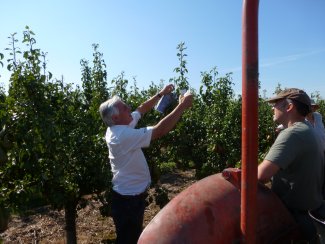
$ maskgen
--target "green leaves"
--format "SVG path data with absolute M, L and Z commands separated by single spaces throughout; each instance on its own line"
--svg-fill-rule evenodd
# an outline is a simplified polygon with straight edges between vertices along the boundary
M 179 62 L 179 66 L 174 69 L 174 73 L 175 71 L 178 75 L 177 79 L 176 77 L 175 80 L 175 84 L 177 87 L 178 95 L 179 93 L 179 91 L 183 89 L 189 89 L 189 85 L 187 76 L 185 75 L 189 72 L 188 71 L 186 67 L 187 62 L 185 59 L 186 56 L 187 58 L 187 53 L 186 55 L 185 51 L 187 48 L 184 42 L 181 42 L 177 47 L 178 51 L 177 55 Z
M 1 61 L 4 57 L 4 56 L 1 52 L 0 54 L 0 64 L 3 68 L 3 62 Z
M 23 55 L 18 57 L 18 49 L 14 33 L 11 37 L 11 51 L 10 68 L 12 72 L 9 88 L 8 96 L 4 96 L 5 106 L 1 107 L 0 101 L 1 112 L 6 110 L 2 122 L 7 125 L 8 134 L 12 135 L 12 144 L 10 149 L 2 153 L 4 165 L 0 164 L 0 169 L 2 173 L 1 184 L 8 194 L 6 200 L 13 207 L 23 210 L 27 207 L 26 201 L 36 195 L 42 198 L 42 202 L 46 201 L 55 207 L 60 208 L 84 195 L 105 190 L 110 183 L 110 174 L 107 162 L 107 149 L 101 135 L 103 127 L 97 110 L 101 101 L 107 97 L 105 64 L 95 45 L 94 64 L 93 72 L 85 81 L 91 85 L 85 94 L 78 87 L 73 90 L 71 84 L 65 84 L 60 80 L 52 80 L 52 72 L 46 72 L 46 54 L 35 47 L 36 43 L 33 32 L 29 28 L 25 29 L 23 42 L 28 48 L 22 51 Z M 5 142 L 5 138 L 0 138 L 0 142 Z M 90 96 L 86 97 L 87 92 Z
M 134 109 L 161 89 L 165 85 L 162 79 L 158 85 L 153 83 L 146 89 L 138 89 L 135 78 L 130 90 L 128 80 L 123 71 L 108 83 L 106 65 L 98 44 L 93 45 L 93 60 L 80 60 L 82 89 L 57 79 L 52 80 L 52 73 L 46 70 L 46 54 L 37 48 L 33 32 L 26 26 L 23 42 L 26 48 L 21 50 L 17 45 L 16 32 L 10 36 L 10 47 L 6 49 L 9 55 L 7 68 L 12 72 L 8 95 L 0 88 L 0 128 L 5 130 L 0 130 L 0 186 L 1 204 L 18 208 L 24 210 L 36 198 L 41 202 L 60 208 L 72 201 L 78 200 L 82 195 L 102 192 L 111 186 L 111 175 L 108 160 L 108 151 L 104 138 L 106 128 L 100 118 L 98 110 L 100 104 L 113 95 L 118 95 Z M 148 148 L 144 149 L 152 174 L 153 180 L 159 181 L 160 171 L 167 171 L 176 168 L 195 168 L 199 178 L 221 171 L 226 167 L 237 167 L 241 156 L 241 96 L 235 96 L 231 72 L 220 78 L 217 68 L 213 67 L 210 71 L 201 72 L 201 85 L 198 92 L 191 90 L 194 96 L 193 107 L 185 113 L 172 132 L 155 142 Z M 271 107 L 260 98 L 259 105 L 259 153 L 265 152 L 274 139 L 274 127 Z M 177 91 L 191 88 L 187 77 L 186 44 L 182 42 L 177 47 L 177 57 L 180 64 L 174 70 L 177 76 L 168 80 L 176 85 Z M 154 125 L 163 117 L 154 110 L 140 120 L 138 127 Z M 317 97 L 323 116 L 325 106 L 324 101 Z M 4 55 L 0 53 L 0 60 L 5 59 Z M 168 109 L 173 109 L 176 103 Z

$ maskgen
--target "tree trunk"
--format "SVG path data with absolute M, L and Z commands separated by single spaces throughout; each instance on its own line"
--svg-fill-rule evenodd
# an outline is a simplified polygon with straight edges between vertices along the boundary
M 67 244 L 77 244 L 76 229 L 76 221 L 77 213 L 76 209 L 77 203 L 76 201 L 70 201 L 66 203 L 65 208 L 65 224 L 66 238 Z
M 8 209 L 4 207 L 0 206 L 0 233 L 4 231 L 8 228 L 8 224 L 10 216 L 10 213 Z M 1 240 L 0 238 L 0 242 L 1 244 Z

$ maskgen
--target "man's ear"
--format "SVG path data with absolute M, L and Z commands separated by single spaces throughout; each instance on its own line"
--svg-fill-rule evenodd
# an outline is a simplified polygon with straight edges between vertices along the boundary
M 115 124 L 118 120 L 118 118 L 119 116 L 115 114 L 116 115 L 112 115 L 112 119 Z
M 291 111 L 292 110 L 294 106 L 293 103 L 288 103 L 287 106 L 286 110 L 289 111 Z

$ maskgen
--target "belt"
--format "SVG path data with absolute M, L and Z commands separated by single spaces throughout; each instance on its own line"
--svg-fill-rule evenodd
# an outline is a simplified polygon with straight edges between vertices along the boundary
M 147 190 L 146 190 L 143 192 L 139 194 L 135 195 L 123 195 L 113 190 L 112 191 L 113 196 L 124 199 L 131 199 L 142 198 L 146 198 L 148 195 Z

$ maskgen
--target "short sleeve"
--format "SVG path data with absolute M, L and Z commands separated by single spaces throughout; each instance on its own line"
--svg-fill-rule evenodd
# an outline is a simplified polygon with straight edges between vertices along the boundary
M 295 151 L 299 150 L 299 144 L 297 144 L 297 140 L 300 140 L 293 134 L 295 133 L 287 133 L 287 130 L 283 130 L 278 136 L 276 140 L 270 149 L 268 153 L 265 158 L 265 159 L 274 163 L 278 166 L 283 169 L 287 168 L 290 164 L 295 158 L 298 153 Z
M 132 150 L 149 147 L 150 145 L 152 134 L 152 128 L 150 127 L 146 127 L 138 129 L 134 129 L 129 127 L 125 129 L 121 135 L 121 145 L 123 145 L 123 150 L 126 152 Z
M 137 111 L 135 111 L 131 113 L 131 115 L 133 119 L 129 125 L 128 126 L 132 128 L 135 128 L 137 124 L 141 117 L 141 114 Z

